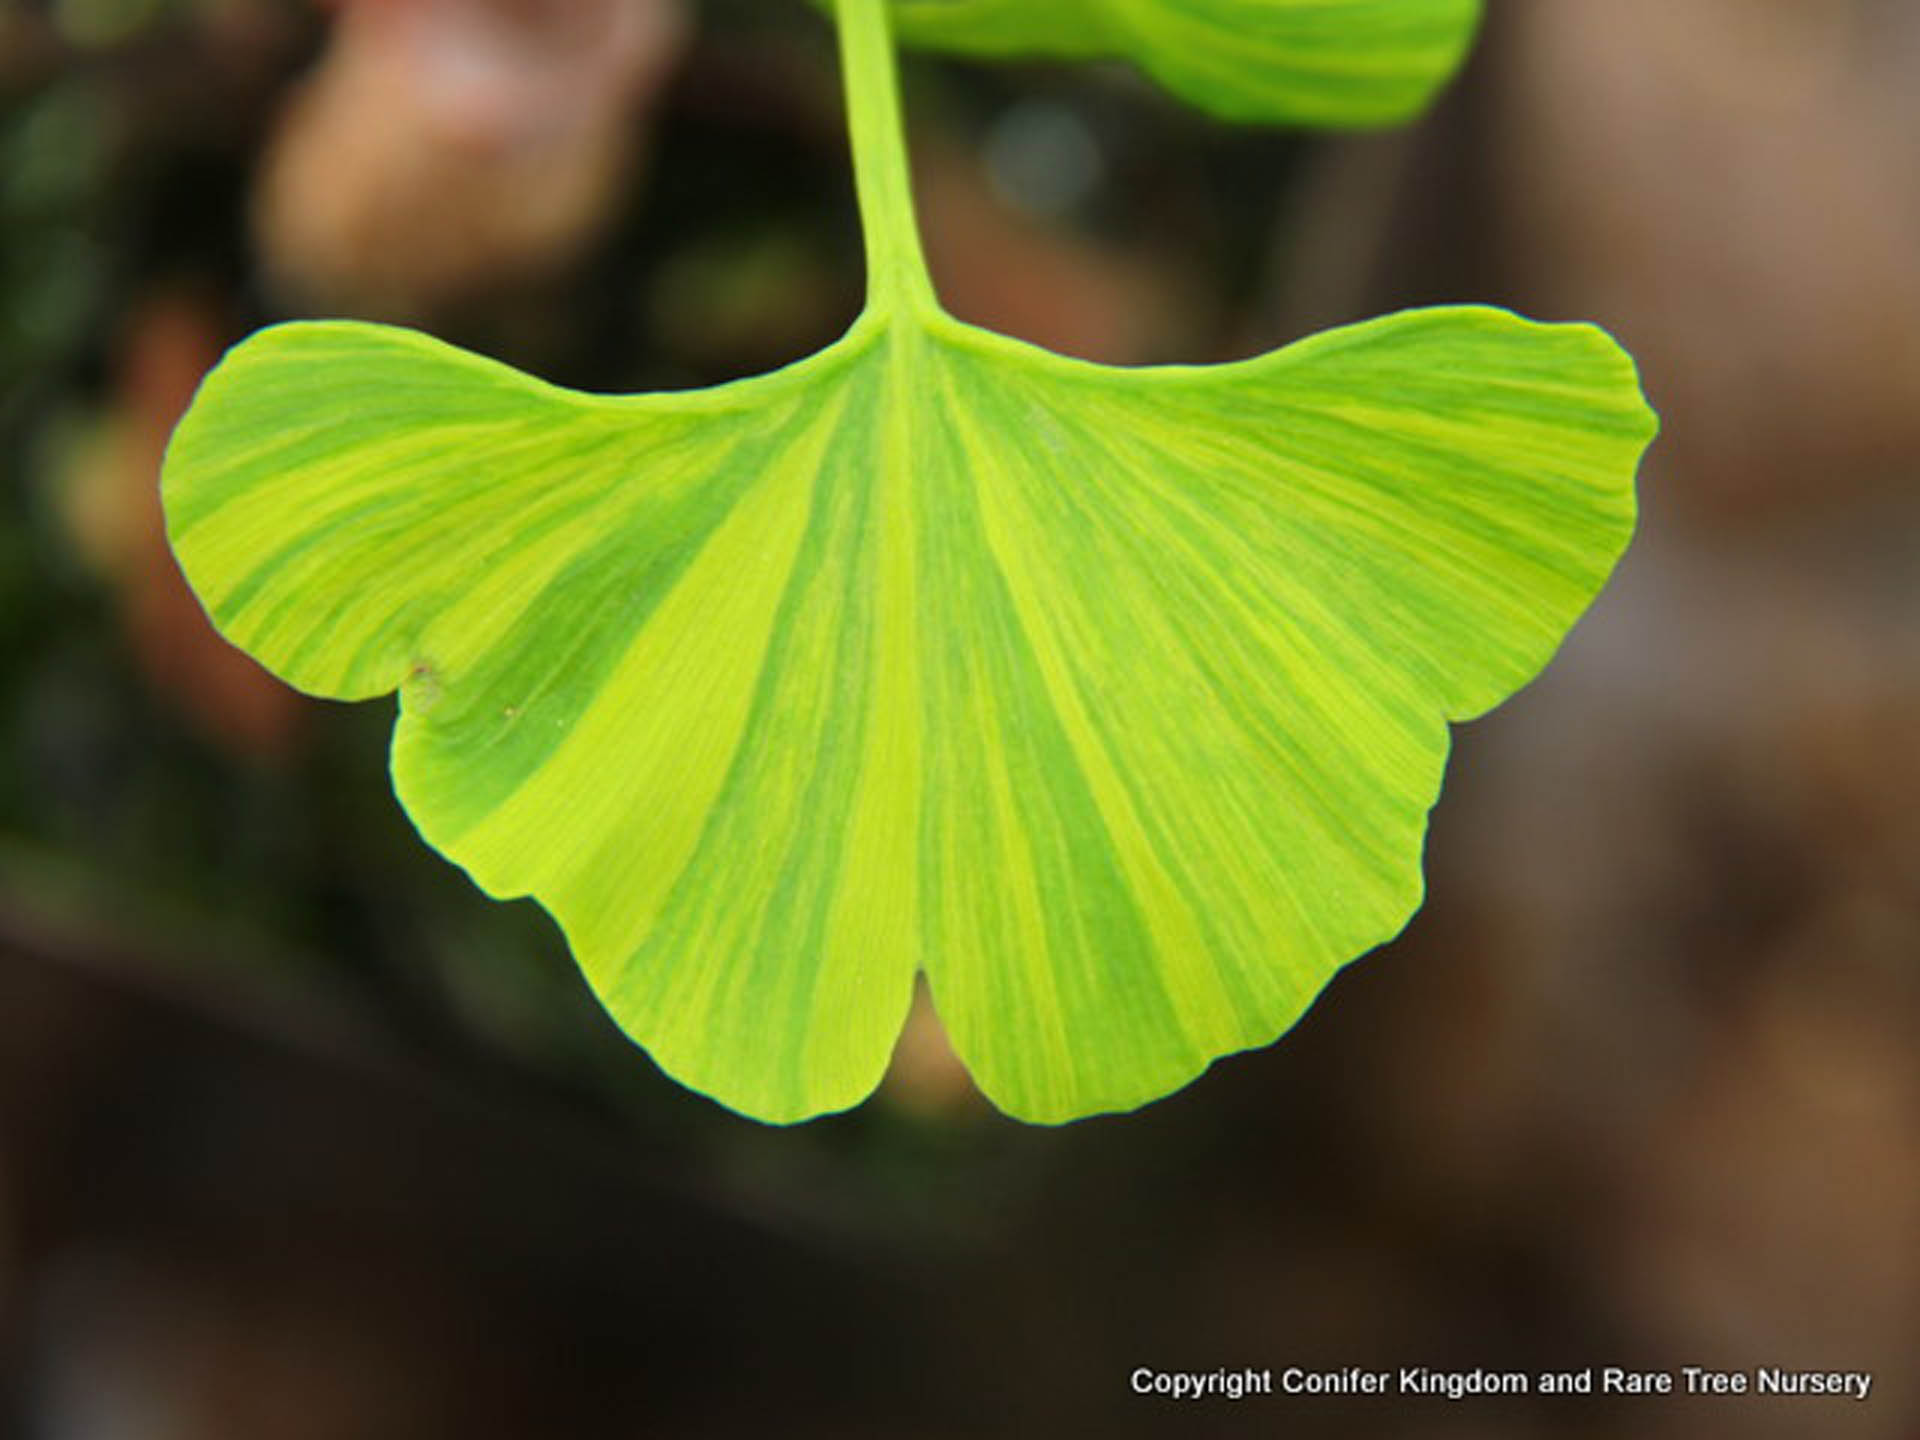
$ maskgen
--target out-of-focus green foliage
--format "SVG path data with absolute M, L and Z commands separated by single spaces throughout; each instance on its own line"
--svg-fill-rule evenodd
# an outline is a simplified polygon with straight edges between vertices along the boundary
M 0 376 L 0 414 L 25 395 L 31 381 L 85 332 L 105 286 L 107 258 L 94 231 L 107 174 L 106 120 L 96 91 L 82 80 L 52 85 L 0 114 Z

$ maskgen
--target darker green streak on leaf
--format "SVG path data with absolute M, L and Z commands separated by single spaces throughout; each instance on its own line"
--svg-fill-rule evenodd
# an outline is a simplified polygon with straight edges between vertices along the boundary
M 849 373 L 852 416 L 839 421 L 812 482 L 809 519 L 779 606 L 737 749 L 696 849 L 646 942 L 615 971 L 610 999 L 650 1014 L 671 1003 L 670 988 L 685 972 L 652 961 L 654 951 L 676 952 L 717 931 L 735 936 L 738 950 L 716 1012 L 739 1031 L 715 1041 L 776 1055 L 771 1065 L 788 1085 L 804 1083 L 805 1034 L 770 1035 L 760 1019 L 766 1010 L 809 1005 L 835 891 L 843 879 L 842 848 L 859 777 L 873 675 L 875 500 L 879 461 L 871 421 L 877 367 L 865 364 Z M 764 907 L 755 913 L 733 905 L 741 855 L 753 855 L 755 872 L 773 877 Z M 770 795 L 804 775 L 799 802 L 784 833 L 770 833 Z M 831 647 L 823 657 L 808 650 L 808 635 L 832 629 Z
M 1189 1053 L 1152 954 L 1151 945 L 1078 755 L 1065 732 L 1015 601 L 988 539 L 978 487 L 999 482 L 950 462 L 961 450 L 951 442 L 937 450 L 949 462 L 930 469 L 923 492 L 926 516 L 920 564 L 926 576 L 929 656 L 926 713 L 929 732 L 948 739 L 928 756 L 924 885 L 929 896 L 972 892 L 978 901 L 964 907 L 973 917 L 1008 910 L 1007 898 L 987 893 L 1007 878 L 973 867 L 968 857 L 1032 850 L 1031 898 L 1042 912 L 1047 953 L 1022 955 L 1016 936 L 989 936 L 985 944 L 949 931 L 937 906 L 926 910 L 926 965 L 938 998 L 944 978 L 964 968 L 988 967 L 991 989 L 1006 999 L 1003 1023 L 970 1038 L 984 1065 L 1022 1076 L 1025 1093 L 1096 1095 L 1101 1083 L 1094 1069 L 1069 1079 L 1049 1070 L 1094 1059 L 1093 1036 L 1134 1053 Z M 952 721 L 978 705 L 989 708 L 991 732 Z M 997 816 L 991 800 L 999 776 L 1016 814 Z M 1058 1036 L 1039 1035 L 1057 1005 Z M 973 833 L 984 843 L 953 843 L 940 837 Z M 989 732 L 999 741 L 993 749 L 978 742 Z
M 656 497 L 643 489 L 650 463 L 662 463 L 628 443 L 619 451 L 623 473 L 610 475 L 605 495 L 618 497 L 624 484 L 636 497 L 610 517 L 606 533 L 552 578 L 505 637 L 431 709 L 408 711 L 420 742 L 412 757 L 421 789 L 434 795 L 443 844 L 452 844 L 507 800 L 546 763 L 599 693 L 651 615 L 784 442 L 778 425 L 763 433 L 736 446 L 716 479 L 707 477 Z M 585 623 L 557 629 L 555 614 L 585 616 Z

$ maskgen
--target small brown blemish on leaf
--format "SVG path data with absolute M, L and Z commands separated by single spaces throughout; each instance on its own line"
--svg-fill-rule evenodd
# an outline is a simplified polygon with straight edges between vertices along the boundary
M 404 696 L 411 708 L 424 712 L 438 702 L 442 693 L 441 677 L 437 668 L 432 662 L 422 658 L 416 658 L 410 663 L 404 684 Z

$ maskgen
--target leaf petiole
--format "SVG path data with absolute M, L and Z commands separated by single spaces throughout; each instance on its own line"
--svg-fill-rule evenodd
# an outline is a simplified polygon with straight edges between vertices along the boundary
M 926 315 L 940 310 L 923 255 L 913 201 L 899 89 L 897 57 L 886 0 L 834 0 L 841 51 L 844 87 L 868 269 L 867 312 L 881 318 L 901 310 Z

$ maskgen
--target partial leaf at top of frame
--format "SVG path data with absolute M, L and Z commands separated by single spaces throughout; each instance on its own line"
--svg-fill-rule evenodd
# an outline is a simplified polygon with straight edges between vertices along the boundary
M 894 0 L 898 36 L 910 45 L 978 56 L 1126 60 L 1180 98 L 1223 119 L 1253 123 L 1286 123 L 1355 128 L 1393 124 L 1416 116 L 1455 73 L 1469 48 L 1480 17 L 1481 0 Z

